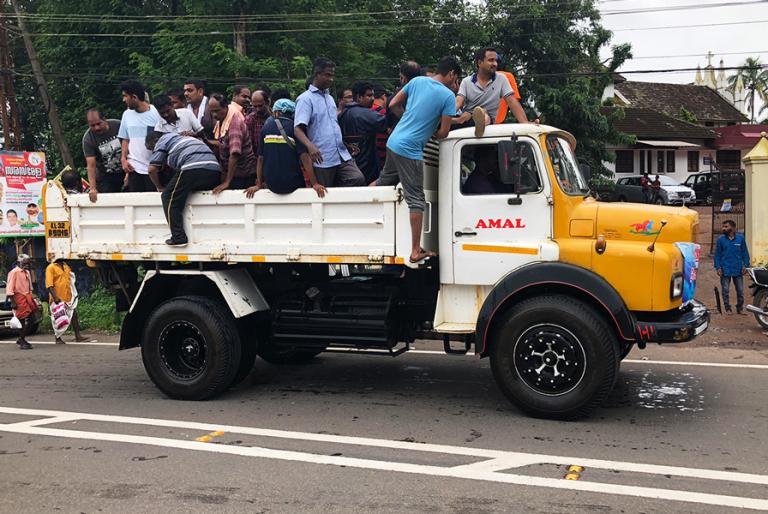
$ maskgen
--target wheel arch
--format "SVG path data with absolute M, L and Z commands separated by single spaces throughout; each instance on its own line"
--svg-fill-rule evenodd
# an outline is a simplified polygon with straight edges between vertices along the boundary
M 119 349 L 122 350 L 140 346 L 144 325 L 153 309 L 171 298 L 198 295 L 217 300 L 223 303 L 238 322 L 253 314 L 268 311 L 269 306 L 249 273 L 243 267 L 234 269 L 205 271 L 195 270 L 152 270 L 148 271 L 130 308 L 123 321 L 121 330 Z
M 510 273 L 500 281 L 486 298 L 479 312 L 476 327 L 477 351 L 481 357 L 487 356 L 499 321 L 503 312 L 524 299 L 544 294 L 563 294 L 577 298 L 590 305 L 607 320 L 619 339 L 624 344 L 635 343 L 634 330 L 634 319 L 618 292 L 603 278 L 591 271 L 574 265 L 558 262 L 533 263 Z

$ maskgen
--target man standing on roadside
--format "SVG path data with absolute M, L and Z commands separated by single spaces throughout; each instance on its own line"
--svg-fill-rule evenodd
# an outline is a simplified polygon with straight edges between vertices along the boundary
M 645 204 L 651 203 L 651 196 L 650 181 L 647 173 L 643 173 L 641 178 L 640 183 L 642 190 L 643 200 Z
M 76 301 L 73 303 L 76 299 L 73 295 L 72 281 L 74 276 L 69 265 L 63 259 L 58 259 L 48 265 L 45 272 L 45 286 L 49 293 L 49 305 L 52 310 L 55 304 L 64 303 L 67 313 L 70 318 L 70 323 L 74 332 L 76 342 L 83 342 L 87 340 L 82 335 L 76 308 Z M 56 344 L 64 344 L 62 337 L 65 328 L 60 333 L 54 328 L 56 336 L 55 341 Z
M 205 94 L 205 82 L 197 79 L 187 79 L 184 84 L 184 96 L 187 102 L 187 108 L 192 111 L 204 129 L 205 139 L 213 139 L 213 129 L 215 121 L 208 109 L 208 98 Z
M 345 146 L 352 156 L 366 179 L 366 183 L 370 183 L 378 178 L 381 166 L 376 151 L 376 134 L 386 132 L 386 118 L 370 109 L 374 100 L 373 85 L 367 82 L 356 82 L 352 88 L 354 101 L 345 105 L 338 120 L 341 130 Z
M 744 297 L 743 288 L 743 277 L 747 272 L 746 268 L 750 266 L 750 257 L 744 236 L 736 231 L 736 223 L 732 220 L 726 220 L 722 225 L 722 234 L 717 241 L 714 259 L 714 266 L 720 278 L 724 307 L 727 314 L 732 313 L 730 302 L 729 291 L 730 283 L 732 279 L 737 295 L 737 301 L 736 308 L 737 314 L 743 314 Z
M 484 47 L 475 52 L 474 61 L 477 68 L 477 72 L 461 81 L 456 99 L 456 109 L 465 111 L 454 121 L 459 124 L 465 124 L 472 120 L 475 127 L 475 136 L 480 137 L 484 132 L 485 126 L 496 119 L 500 99 L 505 101 L 518 123 L 529 123 L 526 115 L 521 105 L 515 97 L 515 92 L 505 77 L 496 74 L 498 64 L 496 48 Z
M 6 294 L 10 301 L 15 317 L 19 320 L 22 325 L 19 336 L 16 342 L 20 349 L 25 350 L 33 348 L 26 339 L 39 313 L 39 308 L 33 297 L 32 290 L 32 282 L 29 270 L 31 266 L 31 258 L 25 254 L 19 254 L 17 260 L 17 266 L 9 272 L 6 283 Z
M 411 241 L 412 245 L 410 262 L 415 264 L 435 255 L 421 248 L 421 239 L 425 206 L 425 196 L 423 186 L 423 155 L 425 143 L 433 136 L 438 140 L 446 137 L 451 127 L 452 119 L 456 113 L 455 96 L 449 88 L 461 73 L 460 65 L 454 57 L 443 57 L 438 64 L 435 75 L 431 77 L 417 77 L 409 81 L 395 96 L 390 104 L 390 109 L 402 113 L 403 105 L 408 104 L 387 143 L 387 158 L 379 179 L 371 184 L 381 186 L 402 184 L 406 202 L 410 210 Z
M 138 80 L 125 80 L 121 85 L 123 100 L 127 108 L 123 113 L 118 134 L 122 147 L 122 168 L 128 175 L 128 187 L 131 192 L 147 192 L 156 190 L 148 175 L 148 170 L 150 154 L 145 145 L 145 139 L 161 119 L 156 109 L 145 100 L 145 88 Z
M 319 58 L 314 61 L 312 82 L 306 91 L 297 98 L 294 125 L 296 138 L 305 146 L 314 165 L 314 171 L 318 182 L 326 187 L 336 186 L 341 187 L 360 186 L 365 185 L 365 178 L 344 145 L 340 128 L 337 119 L 337 108 L 329 89 L 333 84 L 336 66 L 334 62 L 324 58 Z
M 89 197 L 91 202 L 97 202 L 98 192 L 107 193 L 116 193 L 121 191 L 123 187 L 125 176 L 121 163 L 122 146 L 118 136 L 121 121 L 114 119 L 104 119 L 96 108 L 89 109 L 86 116 L 89 128 L 85 133 L 82 140 L 83 152 L 86 160 L 88 180 L 90 185 Z

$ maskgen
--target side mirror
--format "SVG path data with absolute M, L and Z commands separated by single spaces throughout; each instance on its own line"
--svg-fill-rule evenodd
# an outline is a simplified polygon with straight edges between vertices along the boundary
M 514 185 L 515 192 L 520 193 L 521 171 L 521 166 L 519 152 L 519 148 L 516 142 L 516 137 L 509 141 L 499 141 L 498 146 L 499 178 L 502 183 L 506 185 Z

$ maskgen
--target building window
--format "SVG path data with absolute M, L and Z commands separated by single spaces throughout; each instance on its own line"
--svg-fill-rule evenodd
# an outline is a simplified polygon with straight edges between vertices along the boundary
M 675 171 L 675 151 L 671 150 L 666 152 L 667 161 L 666 165 L 666 169 L 667 173 L 674 173 Z
M 688 151 L 687 156 L 687 168 L 688 172 L 697 173 L 699 170 L 699 166 L 700 158 L 699 151 Z
M 656 169 L 657 173 L 664 173 L 665 169 L 664 162 L 664 151 L 657 151 L 657 167 Z
M 639 170 L 640 174 L 646 173 L 645 172 L 645 150 L 641 150 L 637 153 L 639 153 Z
M 634 152 L 630 150 L 616 150 L 616 158 L 615 169 L 617 173 L 634 173 Z

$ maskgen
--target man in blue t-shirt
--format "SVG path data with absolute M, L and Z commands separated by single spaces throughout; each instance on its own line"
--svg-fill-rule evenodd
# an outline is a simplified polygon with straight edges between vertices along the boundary
M 283 98 L 275 102 L 272 108 L 274 114 L 265 122 L 260 131 L 260 142 L 258 146 L 257 177 L 256 185 L 248 188 L 245 192 L 248 198 L 252 198 L 258 190 L 266 188 L 277 194 L 287 194 L 305 186 L 305 182 L 302 167 L 306 170 L 311 185 L 319 197 L 324 197 L 326 191 L 325 187 L 317 182 L 313 169 L 312 162 L 305 146 L 294 138 L 294 123 L 293 116 L 297 105 L 291 100 Z
M 425 143 L 433 136 L 437 139 L 443 139 L 448 135 L 452 120 L 456 113 L 454 93 L 449 89 L 461 74 L 460 65 L 454 57 L 443 57 L 438 64 L 435 74 L 430 77 L 417 77 L 409 81 L 395 96 L 390 104 L 390 108 L 395 114 L 404 113 L 388 140 L 386 161 L 378 180 L 370 185 L 396 185 L 399 181 L 402 185 L 406 202 L 409 206 L 412 244 L 410 263 L 417 263 L 435 255 L 421 248 L 421 236 L 425 203 L 423 184 L 423 153 Z
M 743 276 L 746 272 L 746 268 L 750 265 L 750 257 L 744 236 L 736 232 L 736 223 L 732 220 L 726 220 L 722 226 L 723 235 L 717 240 L 714 258 L 714 266 L 720 277 L 723 301 L 727 313 L 732 313 L 731 308 L 729 294 L 730 281 L 733 281 L 737 296 L 737 303 L 736 308 L 738 314 L 743 314 L 744 295 L 743 290 Z

